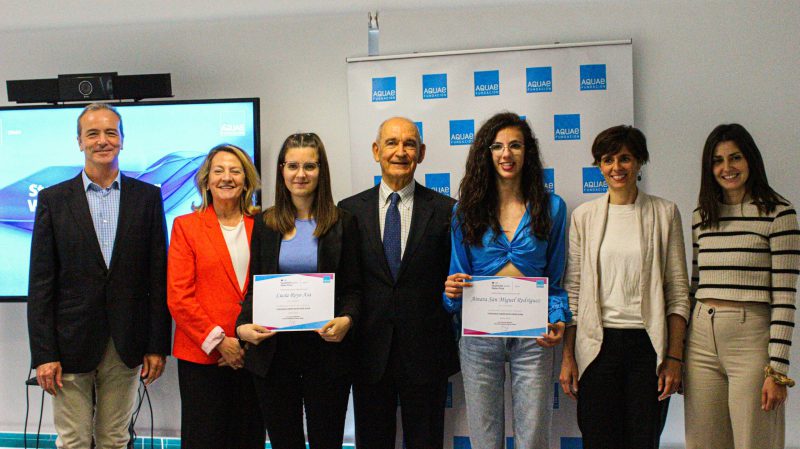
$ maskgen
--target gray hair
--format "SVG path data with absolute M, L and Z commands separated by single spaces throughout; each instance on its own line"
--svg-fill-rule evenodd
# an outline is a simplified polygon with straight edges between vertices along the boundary
M 91 103 L 84 108 L 81 113 L 78 117 L 77 122 L 77 131 L 79 138 L 81 133 L 81 127 L 80 120 L 86 113 L 96 111 L 102 110 L 106 110 L 111 112 L 117 116 L 119 120 L 119 126 L 120 136 L 124 138 L 122 118 L 120 114 L 115 107 L 105 103 Z
M 414 125 L 415 132 L 415 136 L 418 144 L 420 145 L 423 144 L 419 129 L 414 121 L 408 118 L 400 116 L 394 116 L 396 117 L 391 117 L 385 120 L 379 125 L 375 141 L 378 145 L 380 147 L 382 132 L 385 125 L 388 122 L 395 119 L 401 119 L 406 121 Z

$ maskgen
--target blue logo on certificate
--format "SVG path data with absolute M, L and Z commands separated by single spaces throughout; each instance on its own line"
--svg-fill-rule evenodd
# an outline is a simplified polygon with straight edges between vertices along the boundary
M 372 78 L 372 102 L 379 102 L 396 101 L 396 77 L 385 77 L 381 78 Z
M 606 64 L 594 64 L 592 65 L 580 65 L 580 91 L 593 90 L 607 90 L 606 69 Z
M 253 283 L 253 323 L 258 324 L 275 331 L 312 331 L 318 329 L 334 317 L 335 287 L 335 273 L 303 273 L 299 274 L 255 275 Z

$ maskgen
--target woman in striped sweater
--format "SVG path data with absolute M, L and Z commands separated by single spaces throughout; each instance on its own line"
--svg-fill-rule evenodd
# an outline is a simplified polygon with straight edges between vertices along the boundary
M 687 448 L 719 449 L 742 448 L 784 448 L 784 405 L 788 388 L 795 383 L 788 378 L 789 352 L 794 321 L 796 285 L 800 263 L 800 234 L 795 208 L 769 186 L 762 157 L 752 137 L 740 124 L 719 125 L 710 134 L 704 147 L 699 205 L 693 216 L 693 251 L 692 298 L 695 303 L 690 323 L 686 352 L 685 409 Z

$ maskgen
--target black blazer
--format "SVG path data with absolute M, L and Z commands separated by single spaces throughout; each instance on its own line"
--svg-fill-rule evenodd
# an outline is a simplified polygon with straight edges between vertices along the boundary
M 286 335 L 279 334 L 248 348 L 245 355 L 245 368 L 262 378 L 267 375 L 278 344 L 293 344 L 291 350 L 297 351 L 302 359 L 310 361 L 318 368 L 314 372 L 322 377 L 333 378 L 350 373 L 353 364 L 352 343 L 359 322 L 361 298 L 361 284 L 357 229 L 356 221 L 347 211 L 339 210 L 340 216 L 335 225 L 319 239 L 317 253 L 317 273 L 335 273 L 335 316 L 350 315 L 352 324 L 344 340 L 339 343 L 328 343 L 315 333 L 310 332 L 290 333 Z M 250 276 L 262 274 L 277 274 L 282 237 L 281 233 L 266 226 L 260 215 L 255 220 L 251 241 Z M 253 283 L 250 282 L 236 326 L 252 323 L 253 298 Z
M 450 250 L 450 218 L 455 201 L 416 183 L 411 225 L 397 280 L 392 278 L 385 256 L 380 231 L 378 203 L 380 185 L 341 201 L 339 206 L 353 213 L 359 224 L 364 298 L 362 302 L 361 317 L 356 342 L 356 380 L 369 383 L 378 382 L 386 369 L 393 341 L 400 361 L 411 383 L 421 384 L 440 380 L 459 371 L 458 360 L 451 318 L 441 304 L 444 285 L 449 270 Z
M 59 361 L 66 373 L 89 372 L 98 366 L 110 336 L 122 361 L 130 368 L 141 365 L 144 354 L 170 354 L 171 319 L 166 301 L 166 228 L 160 188 L 122 175 L 118 224 L 110 267 L 106 267 L 91 217 L 81 175 L 39 192 L 31 248 L 28 305 L 28 325 L 33 368 L 47 362 Z

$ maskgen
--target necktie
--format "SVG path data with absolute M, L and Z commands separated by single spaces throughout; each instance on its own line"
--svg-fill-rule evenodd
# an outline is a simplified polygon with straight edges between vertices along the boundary
M 394 192 L 389 195 L 390 204 L 386 214 L 385 220 L 383 242 L 385 255 L 392 275 L 396 281 L 399 270 L 401 261 L 401 230 L 400 215 L 398 205 L 400 198 L 398 193 Z

